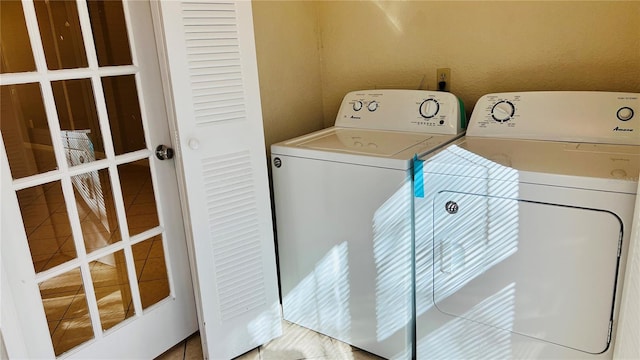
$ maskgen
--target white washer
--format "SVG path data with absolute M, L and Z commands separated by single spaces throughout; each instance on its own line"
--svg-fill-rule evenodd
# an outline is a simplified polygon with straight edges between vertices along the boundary
M 611 358 L 640 168 L 640 95 L 631 93 L 573 92 L 523 92 L 485 95 L 476 103 L 466 136 L 437 152 L 423 157 L 423 171 L 415 175 L 418 184 L 424 185 L 424 196 L 414 198 L 416 228 L 416 323 L 417 355 L 418 359 L 505 358 Z
M 387 358 L 407 358 L 411 357 L 412 314 L 411 159 L 434 150 L 461 136 L 464 112 L 458 99 L 450 93 L 407 90 L 368 90 L 348 93 L 343 100 L 334 127 L 276 144 L 271 147 L 278 254 L 284 319 Z

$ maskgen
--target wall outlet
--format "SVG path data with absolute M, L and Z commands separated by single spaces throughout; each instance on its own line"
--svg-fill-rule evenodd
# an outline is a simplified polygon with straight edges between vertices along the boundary
M 450 68 L 438 68 L 437 70 L 436 81 L 436 88 L 441 91 L 445 91 L 449 92 L 451 87 L 451 72 Z

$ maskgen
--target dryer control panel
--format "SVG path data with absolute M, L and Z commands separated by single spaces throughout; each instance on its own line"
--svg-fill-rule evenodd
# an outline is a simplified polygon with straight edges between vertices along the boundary
M 640 94 L 611 92 L 588 92 L 553 91 L 549 92 L 526 92 L 498 93 L 485 95 L 478 100 L 472 114 L 466 136 L 472 136 L 577 142 L 640 145 Z
M 350 92 L 343 98 L 335 123 L 336 127 L 414 132 L 437 134 L 457 134 L 462 132 L 465 124 L 465 117 L 464 108 L 458 98 L 452 93 L 421 90 L 383 90 L 366 90 Z

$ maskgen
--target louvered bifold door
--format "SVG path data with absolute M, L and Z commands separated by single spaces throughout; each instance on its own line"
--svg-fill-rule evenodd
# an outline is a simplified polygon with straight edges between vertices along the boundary
M 176 123 L 176 134 L 178 146 L 178 161 L 183 168 L 185 205 L 192 237 L 195 287 L 199 289 L 200 325 L 205 354 L 214 359 L 232 358 L 281 335 L 281 315 L 279 302 L 265 152 L 251 8 L 250 1 L 161 1 L 159 10 L 166 49 Z

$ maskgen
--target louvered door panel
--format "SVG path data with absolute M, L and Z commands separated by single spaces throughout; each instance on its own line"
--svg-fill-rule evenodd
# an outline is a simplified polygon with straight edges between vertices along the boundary
M 220 299 L 220 316 L 225 321 L 262 307 L 266 304 L 266 298 L 261 253 L 259 223 L 257 216 L 255 186 L 252 178 L 248 151 L 203 159 L 203 174 L 205 178 L 205 190 L 209 220 L 209 226 L 215 263 L 215 271 Z
M 210 2 L 162 2 L 162 26 L 167 42 L 168 64 L 175 109 L 177 138 L 179 143 L 177 161 L 184 171 L 184 190 L 192 237 L 192 257 L 195 261 L 195 281 L 200 293 L 200 324 L 205 354 L 214 359 L 232 358 L 281 335 L 279 303 L 265 153 L 250 2 L 242 1 Z
M 242 75 L 240 45 L 236 19 L 237 15 L 234 4 L 222 3 L 203 3 L 186 2 L 182 3 L 182 16 L 184 27 L 185 41 L 191 84 L 197 84 L 197 88 L 192 90 L 197 125 L 219 121 L 239 120 L 246 118 L 244 92 L 237 88 L 237 84 L 242 84 Z M 217 82 L 222 79 L 233 79 L 237 80 L 236 86 L 232 85 L 222 86 Z M 209 94 L 208 90 L 217 90 L 216 94 Z

